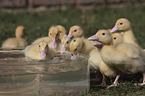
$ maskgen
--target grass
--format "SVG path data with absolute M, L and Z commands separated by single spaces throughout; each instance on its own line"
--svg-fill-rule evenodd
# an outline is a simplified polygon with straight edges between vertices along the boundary
M 99 10 L 95 9 L 95 8 L 91 10 L 83 12 L 82 11 L 78 9 L 72 8 L 71 7 L 64 11 L 60 10 L 57 10 L 49 12 L 45 12 L 33 13 L 29 12 L 15 13 L 0 12 L 0 40 L 0 46 L 4 40 L 9 37 L 14 37 L 15 28 L 19 25 L 24 25 L 26 29 L 27 36 L 25 36 L 26 39 L 29 45 L 32 41 L 39 37 L 47 36 L 49 27 L 53 25 L 60 24 L 64 26 L 67 30 L 68 33 L 70 27 L 74 25 L 79 25 L 83 28 L 85 33 L 85 37 L 88 37 L 94 34 L 100 29 L 108 29 L 113 27 L 115 23 L 116 20 L 122 17 L 128 18 L 131 21 L 134 33 L 137 40 L 142 48 L 145 48 L 145 42 L 144 44 L 145 38 L 145 11 L 145 7 L 144 5 L 136 7 L 132 5 L 129 5 L 125 7 L 120 9 L 121 8 L 113 8 L 105 7 Z M 145 86 L 134 86 L 132 82 L 136 82 L 136 80 L 124 80 L 124 78 L 119 79 L 120 84 L 118 87 L 114 88 L 106 89 L 107 88 L 94 87 L 92 86 L 96 83 L 95 82 L 91 82 L 91 89 L 88 95 L 86 96 L 92 96 L 101 95 L 105 96 L 110 95 L 123 96 L 127 95 L 130 96 L 145 95 Z M 136 78 L 136 76 L 132 77 L 138 80 L 139 82 L 141 78 L 141 75 L 140 78 Z M 109 85 L 112 82 L 108 82 Z

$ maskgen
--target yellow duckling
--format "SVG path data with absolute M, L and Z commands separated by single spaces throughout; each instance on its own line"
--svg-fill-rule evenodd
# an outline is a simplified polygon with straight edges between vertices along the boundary
M 82 53 L 88 55 L 89 55 L 89 57 L 88 61 L 89 65 L 93 66 L 95 69 L 99 69 L 101 72 L 102 73 L 106 75 L 107 76 L 115 76 L 116 74 L 114 70 L 103 62 L 100 56 L 100 52 L 99 51 L 93 44 L 93 42 L 91 42 L 85 39 L 81 38 L 74 38 L 71 42 L 69 47 L 71 52 L 71 59 L 75 59 L 77 54 L 78 53 Z M 106 84 L 104 76 L 103 75 L 103 80 L 100 86 L 106 86 Z
M 114 32 L 118 30 L 124 30 L 123 39 L 123 43 L 130 43 L 135 45 L 141 48 L 138 44 L 135 37 L 133 33 L 131 24 L 129 20 L 125 18 L 121 18 L 117 20 L 115 26 L 113 28 L 110 32 Z
M 61 54 L 65 51 L 69 49 L 69 45 L 71 40 L 68 36 L 64 36 L 61 40 L 61 47 L 62 47 L 60 51 Z
M 64 37 L 66 36 L 66 30 L 62 25 L 58 25 L 56 26 L 59 30 L 59 38 L 60 40 Z
M 123 43 L 123 37 L 121 33 L 112 33 L 111 36 L 112 34 L 113 46 L 116 47 L 120 44 Z
M 76 25 L 74 26 L 72 26 L 69 31 L 68 37 L 71 37 L 69 38 L 74 37 L 75 38 L 80 37 L 84 37 L 84 32 L 82 28 L 80 26 Z
M 56 25 L 57 28 L 58 28 L 59 31 L 59 38 L 61 40 L 63 38 L 63 36 L 66 36 L 66 29 L 62 25 Z M 50 40 L 51 38 L 48 38 L 51 37 L 48 32 L 48 37 L 42 37 L 35 40 L 33 43 L 33 44 L 39 43 L 40 41 L 45 41 L 49 43 L 52 41 Z M 54 31 L 54 29 L 56 27 L 52 26 L 52 28 L 50 27 L 49 32 L 52 32 L 51 34 L 53 34 L 53 32 L 52 31 Z M 55 32 L 54 33 L 55 33 Z
M 27 43 L 22 37 L 24 34 L 25 29 L 24 26 L 18 26 L 16 29 L 15 36 L 16 34 L 16 38 L 9 38 L 5 41 L 3 42 L 2 47 L 3 48 L 9 49 L 18 48 L 23 48 L 28 45 L 27 44 Z
M 120 44 L 115 48 L 113 45 L 112 38 L 110 32 L 106 30 L 100 30 L 95 34 L 97 35 L 92 36 L 91 40 L 92 39 L 97 40 L 103 43 L 104 45 L 102 49 L 101 50 L 101 56 L 103 60 L 107 65 L 116 67 L 118 69 L 122 72 L 128 74 L 136 73 L 138 72 L 142 72 L 143 74 L 143 83 L 140 85 L 144 85 L 145 83 L 145 70 L 144 65 L 145 61 L 142 55 L 142 53 L 140 49 L 136 46 L 130 43 L 124 43 Z M 110 86 L 108 87 L 117 86 L 118 84 L 118 80 L 120 76 L 120 74 L 118 74 L 113 84 Z
M 70 37 L 79 38 L 84 38 L 84 32 L 81 26 L 75 25 L 71 27 L 69 31 L 68 37 L 69 37 L 72 38 Z M 100 45 L 100 43 L 96 41 L 91 41 L 89 42 L 93 42 L 95 46 L 96 46 L 100 47 L 99 43 Z
M 60 44 L 59 35 L 59 31 L 58 27 L 54 26 L 53 26 L 49 28 L 49 34 L 48 32 L 49 37 L 43 37 L 36 40 L 31 44 L 36 44 L 42 41 L 46 41 L 51 49 L 52 48 L 53 48 L 57 50 L 60 50 Z
M 25 56 L 32 59 L 43 60 L 49 58 L 50 58 L 56 55 L 56 52 L 52 49 L 48 47 L 48 43 L 44 41 L 42 41 L 36 44 L 32 44 L 32 45 L 26 47 L 25 50 Z

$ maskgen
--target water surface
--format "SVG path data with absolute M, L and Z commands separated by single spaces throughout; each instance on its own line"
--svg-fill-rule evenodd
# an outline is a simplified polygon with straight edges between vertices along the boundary
M 86 57 L 81 55 L 77 57 L 77 59 L 72 61 L 71 59 L 70 61 L 70 54 L 66 53 L 62 55 L 58 54 L 58 55 L 50 59 L 39 61 L 30 59 L 25 57 L 22 50 L 11 50 L 9 51 L 0 51 L 0 96 L 77 96 L 82 95 L 87 93 L 89 89 L 89 74 L 88 69 L 87 58 Z

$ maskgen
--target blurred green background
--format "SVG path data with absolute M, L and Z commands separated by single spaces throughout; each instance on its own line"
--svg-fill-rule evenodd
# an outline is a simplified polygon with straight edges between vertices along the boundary
M 144 39 L 145 35 L 144 33 L 145 29 L 145 5 L 139 6 L 140 5 L 136 6 L 134 4 L 130 3 L 128 4 L 127 4 L 121 8 L 116 7 L 110 8 L 110 7 L 106 5 L 101 5 L 104 7 L 100 8 L 95 7 L 98 5 L 93 5 L 92 9 L 83 11 L 83 10 L 78 9 L 75 7 L 71 7 L 67 6 L 66 10 L 57 9 L 53 11 L 48 11 L 48 10 L 41 12 L 43 11 L 38 12 L 28 11 L 24 9 L 26 11 L 18 12 L 11 12 L 3 10 L 4 11 L 0 11 L 0 36 L 1 40 L 0 41 L 0 45 L 7 38 L 16 36 L 15 35 L 15 29 L 18 25 L 22 25 L 25 26 L 27 35 L 25 37 L 27 41 L 29 44 L 34 40 L 37 38 L 48 35 L 48 30 L 50 26 L 55 25 L 61 24 L 62 25 L 66 28 L 68 34 L 69 28 L 74 25 L 80 25 L 84 30 L 85 36 L 86 38 L 94 34 L 100 29 L 106 29 L 113 28 L 114 24 L 115 24 L 116 20 L 123 17 L 128 19 L 132 22 L 133 31 L 137 40 L 142 47 L 145 48 L 145 43 L 144 45 L 145 37 Z M 16 10 L 18 9 L 14 9 L 12 10 Z

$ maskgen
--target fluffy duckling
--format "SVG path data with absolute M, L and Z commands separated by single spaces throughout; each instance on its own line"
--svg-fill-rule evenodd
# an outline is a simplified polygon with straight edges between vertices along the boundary
M 115 47 L 116 47 L 120 44 L 123 43 L 123 37 L 121 33 L 112 33 L 114 34 L 110 34 L 112 35 L 113 45 Z
M 62 25 L 58 25 L 56 26 L 59 30 L 59 38 L 60 40 L 64 37 L 66 36 L 66 30 Z
M 96 48 L 93 44 L 93 42 L 91 42 L 85 39 L 81 38 L 74 38 L 71 42 L 69 47 L 71 52 L 71 59 L 75 59 L 77 54 L 78 53 L 82 53 L 88 55 L 89 55 L 89 57 L 88 61 L 89 65 L 93 66 L 95 69 L 99 69 L 101 72 L 102 73 L 106 75 L 107 76 L 112 76 L 116 75 L 115 70 L 114 72 L 113 68 L 110 67 L 103 62 L 100 56 L 100 52 L 99 52 L 98 48 Z M 106 86 L 106 84 L 104 76 L 103 75 L 103 80 L 100 86 L 104 86 L 102 87 Z
M 58 27 L 54 26 L 53 26 L 49 28 L 49 34 L 48 32 L 49 37 L 43 37 L 36 40 L 31 44 L 36 44 L 40 42 L 41 41 L 46 41 L 51 49 L 52 48 L 53 48 L 57 50 L 60 50 L 60 44 L 59 35 L 59 31 Z
M 74 26 L 72 26 L 69 31 L 68 37 L 71 37 L 69 38 L 74 37 L 75 38 L 80 37 L 84 37 L 84 32 L 82 28 L 80 26 L 76 25 Z
M 28 45 L 27 44 L 27 43 L 22 37 L 24 34 L 25 29 L 24 26 L 18 26 L 16 29 L 15 36 L 16 34 L 16 38 L 9 38 L 5 41 L 3 42 L 2 47 L 3 48 L 9 49 L 18 48 L 23 48 Z
M 67 36 L 66 36 L 62 38 L 61 41 L 61 45 L 62 47 L 60 51 L 61 54 L 69 48 L 69 46 L 71 39 Z
M 138 44 L 135 37 L 133 33 L 131 24 L 129 20 L 125 18 L 121 18 L 117 20 L 115 25 L 110 32 L 114 32 L 118 30 L 124 30 L 123 39 L 123 43 L 130 43 L 135 45 L 141 48 Z
M 70 37 L 79 38 L 84 38 L 84 32 L 81 26 L 75 25 L 71 27 L 69 31 L 68 37 L 69 37 L 72 38 Z M 99 42 L 95 41 L 91 41 L 89 42 L 93 42 L 96 47 L 100 47 L 101 46 Z
M 138 72 L 142 72 L 143 74 L 143 83 L 140 84 L 143 85 L 145 84 L 145 71 L 144 64 L 145 62 L 143 57 L 141 53 L 142 53 L 140 49 L 136 46 L 134 44 L 128 43 L 124 43 L 120 44 L 115 48 L 113 45 L 112 38 L 110 32 L 106 30 L 100 30 L 95 34 L 97 35 L 92 36 L 91 39 L 97 40 L 103 43 L 104 44 L 103 49 L 102 47 L 100 54 L 101 52 L 101 56 L 103 60 L 107 65 L 116 67 L 118 69 L 122 72 L 128 74 L 136 73 Z M 108 87 L 117 86 L 118 84 L 118 80 L 120 76 L 120 74 L 118 74 L 113 84 L 110 86 Z
M 51 47 L 53 48 L 55 48 L 60 45 L 57 45 L 60 43 L 59 36 L 59 30 L 56 26 L 52 26 L 49 30 L 49 36 L 51 40 Z
M 42 41 L 36 44 L 33 44 L 29 46 L 28 45 L 25 49 L 25 56 L 31 58 L 32 59 L 43 60 L 49 58 L 50 58 L 56 55 L 56 52 L 52 49 L 48 47 L 48 43 L 44 41 Z
M 62 36 L 66 36 L 66 29 L 61 25 L 56 25 L 57 29 L 58 27 L 59 33 L 59 38 L 60 40 L 64 37 Z M 49 43 L 52 41 L 50 39 L 52 38 L 48 38 L 50 37 L 49 33 L 48 33 L 48 37 L 43 37 L 37 39 L 32 43 L 34 44 L 39 43 L 41 41 L 45 41 Z M 54 27 L 54 25 L 53 28 L 51 28 L 50 27 L 49 32 L 52 31 L 53 31 Z M 54 32 L 50 33 L 53 34 L 53 33 Z

